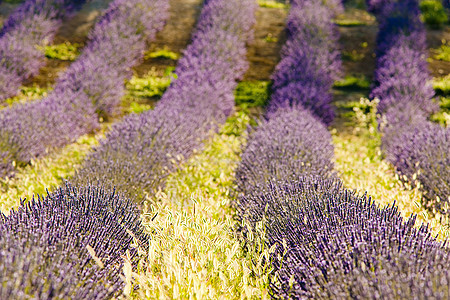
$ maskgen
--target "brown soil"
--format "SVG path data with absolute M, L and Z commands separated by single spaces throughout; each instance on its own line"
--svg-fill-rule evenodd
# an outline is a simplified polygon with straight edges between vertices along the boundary
M 86 42 L 87 36 L 90 30 L 93 26 L 96 23 L 97 19 L 113 0 L 91 0 L 90 2 L 84 5 L 81 10 L 77 12 L 74 16 L 64 21 L 62 25 L 59 29 L 56 35 L 54 40 L 54 44 L 62 43 L 68 41 L 72 43 L 79 43 L 83 44 Z
M 89 31 L 94 25 L 104 9 L 106 9 L 112 0 L 93 0 L 83 6 L 81 10 L 76 13 L 70 18 L 64 20 L 62 25 L 58 30 L 52 43 L 57 44 L 65 42 L 77 43 L 84 45 L 86 41 Z M 51 86 L 55 81 L 61 72 L 65 70 L 72 63 L 69 61 L 63 61 L 56 59 L 51 59 L 45 58 L 46 62 L 45 66 L 40 71 L 37 75 L 23 84 L 26 86 L 38 85 L 42 87 L 45 86 Z
M 163 30 L 158 33 L 155 41 L 150 43 L 148 51 L 153 51 L 162 49 L 166 49 L 181 55 L 190 42 L 192 33 L 201 10 L 203 2 L 202 0 L 171 0 L 170 3 L 169 18 Z M 175 67 L 177 62 L 176 60 L 164 58 L 148 58 L 141 64 L 132 69 L 141 77 L 151 70 L 155 71 L 158 74 L 162 75 L 167 67 Z
M 429 66 L 431 73 L 433 77 L 442 77 L 450 74 L 450 62 L 443 61 L 434 59 L 433 58 L 437 53 L 436 49 L 440 48 L 443 40 L 449 43 L 450 41 L 450 24 L 438 30 L 427 29 L 427 41 L 429 48 L 430 57 L 429 62 Z
M 280 52 L 282 47 L 286 40 L 285 23 L 287 15 L 287 11 L 284 9 L 259 7 L 256 12 L 256 22 L 254 30 L 254 40 L 249 44 L 248 49 L 247 58 L 249 62 L 249 68 L 244 77 L 244 80 L 252 81 L 257 80 L 270 80 L 270 77 L 274 70 L 274 69 L 280 58 Z
M 343 73 L 346 75 L 364 75 L 370 79 L 373 77 L 373 73 L 375 66 L 375 59 L 374 50 L 376 42 L 376 38 L 378 27 L 374 18 L 369 16 L 361 11 L 356 9 L 347 10 L 343 16 L 345 19 L 354 20 L 367 23 L 365 25 L 350 27 L 339 26 L 338 28 L 340 36 L 339 44 L 343 59 Z M 350 56 L 355 56 L 352 60 Z

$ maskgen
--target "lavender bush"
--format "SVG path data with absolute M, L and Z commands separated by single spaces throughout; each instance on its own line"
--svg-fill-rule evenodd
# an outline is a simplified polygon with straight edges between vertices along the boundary
M 287 180 L 294 180 L 303 174 L 313 174 L 325 177 L 334 176 L 332 159 L 334 154 L 334 149 L 331 142 L 331 135 L 323 124 L 306 110 L 292 109 L 278 109 L 269 120 L 260 122 L 258 128 L 250 136 L 248 145 L 242 155 L 242 160 L 236 171 L 237 192 L 247 195 L 257 188 L 270 181 Z
M 396 168 L 400 174 L 406 176 L 407 180 L 416 185 L 420 182 L 422 190 L 425 194 L 425 206 L 436 210 L 444 214 L 450 214 L 448 206 L 450 199 L 450 155 L 449 151 L 450 147 L 450 128 L 442 128 L 439 124 L 435 124 L 427 121 L 423 121 L 415 126 L 412 126 L 402 134 L 397 136 L 397 141 L 393 143 L 386 151 L 387 158 Z
M 325 125 L 332 121 L 334 113 L 329 104 L 331 100 L 330 90 L 335 77 L 339 74 L 340 66 L 339 56 L 336 45 L 337 39 L 335 26 L 331 21 L 333 14 L 329 7 L 320 1 L 293 1 L 287 21 L 288 40 L 283 48 L 283 56 L 273 75 L 273 93 L 266 114 L 266 118 L 252 134 L 249 142 L 242 156 L 242 161 L 236 173 L 237 192 L 246 194 L 258 186 L 262 186 L 269 180 L 294 179 L 303 174 L 314 174 L 326 177 L 333 176 L 333 165 L 332 161 L 333 151 L 331 137 Z
M 437 111 L 438 105 L 432 101 L 434 95 L 434 91 L 431 83 L 431 79 L 423 53 L 410 48 L 405 42 L 404 44 L 401 36 L 398 41 L 399 45 L 391 48 L 383 56 L 378 59 L 375 80 L 378 84 L 372 90 L 371 95 L 372 99 L 376 97 L 381 99 L 377 109 L 382 114 L 389 108 L 397 107 L 401 110 L 406 105 L 413 105 L 419 110 L 429 114 Z
M 141 243 L 147 242 L 149 238 L 143 231 L 138 210 L 131 202 L 115 194 L 96 187 L 77 188 L 67 185 L 44 198 L 37 198 L 19 207 L 17 211 L 13 211 L 7 216 L 0 214 L 0 293 L 0 299 L 41 299 L 60 298 L 83 299 L 103 299 L 118 295 L 123 288 L 124 283 L 120 276 L 122 272 L 123 256 L 128 251 L 131 260 L 136 254 L 136 250 L 130 246 L 134 238 Z
M 380 103 L 378 109 L 382 114 L 380 125 L 383 134 L 382 141 L 382 146 L 387 158 L 395 167 L 400 176 L 414 186 L 419 185 L 424 194 L 424 205 L 433 211 L 448 214 L 448 204 L 450 200 L 450 167 L 448 153 L 450 148 L 449 141 L 449 130 L 427 121 L 428 116 L 438 110 L 438 104 L 433 101 L 434 92 L 431 83 L 431 79 L 426 61 L 426 35 L 424 27 L 419 18 L 419 10 L 417 1 L 411 0 L 398 2 L 393 1 L 378 10 L 378 18 L 380 25 L 377 44 L 378 54 L 377 69 L 375 74 L 376 84 L 372 91 L 371 96 L 380 98 Z
M 46 99 L 16 106 L 0 111 L 0 159 L 0 176 L 10 175 L 13 170 L 12 164 L 21 165 L 28 163 L 32 158 L 46 154 L 47 148 L 60 147 L 97 128 L 99 116 L 105 118 L 116 113 L 119 106 L 120 99 L 124 92 L 124 81 L 130 72 L 130 68 L 142 58 L 146 45 L 145 41 L 153 39 L 157 31 L 161 29 L 167 16 L 168 0 L 147 1 L 141 0 L 117 0 L 112 2 L 104 15 L 89 34 L 89 43 L 77 61 L 73 63 L 59 79 L 53 92 Z
M 288 40 L 282 50 L 282 58 L 273 75 L 273 95 L 266 112 L 268 117 L 280 107 L 300 106 L 309 110 L 326 124 L 330 124 L 334 117 L 334 113 L 330 103 L 332 99 L 329 92 L 334 81 L 338 76 L 341 64 L 337 46 L 338 34 L 334 25 L 331 21 L 332 11 L 326 6 L 319 2 L 313 1 L 294 1 L 287 20 Z
M 223 123 L 234 109 L 234 91 L 237 79 L 241 78 L 247 68 L 245 43 L 253 37 L 251 28 L 254 23 L 255 2 L 251 0 L 240 1 L 236 0 L 210 0 L 205 3 L 191 44 L 186 49 L 184 57 L 180 59 L 176 71 L 177 76 L 153 111 L 127 117 L 124 121 L 115 125 L 101 144 L 87 159 L 81 169 L 70 181 L 76 184 L 99 181 L 103 184 L 114 186 L 119 190 L 139 202 L 152 195 L 164 182 L 165 176 L 176 167 L 178 163 L 192 154 L 194 150 L 199 148 L 211 130 L 216 130 L 218 126 Z
M 277 245 L 272 258 L 277 271 L 277 280 L 272 282 L 273 297 L 277 298 L 290 299 L 341 299 L 345 298 L 362 299 L 404 299 L 408 298 L 423 299 L 445 299 L 449 297 L 450 274 L 447 267 L 450 262 L 450 254 L 445 245 L 436 241 L 427 226 L 423 225 L 419 228 L 414 228 L 415 218 L 404 220 L 395 205 L 379 208 L 371 199 L 365 196 L 357 196 L 354 192 L 344 189 L 339 181 L 330 179 L 326 180 L 315 177 L 302 177 L 296 182 L 290 181 L 272 182 L 259 192 L 242 197 L 238 215 L 254 226 L 264 220 L 267 246 Z
M 6 21 L 0 31 L 0 102 L 14 95 L 24 80 L 32 76 L 37 74 L 45 62 L 45 57 L 36 46 L 40 45 L 42 46 L 50 42 L 53 38 L 59 26 L 61 25 L 62 19 L 69 16 L 86 1 L 82 0 L 71 1 L 65 0 L 27 0 L 14 11 Z
M 330 138 L 322 124 L 310 116 L 295 116 L 291 119 L 287 118 L 288 112 L 309 114 L 292 100 L 285 110 L 279 109 L 251 135 L 249 143 L 243 154 L 242 162 L 237 171 L 237 185 L 240 192 L 234 205 L 237 211 L 238 229 L 249 239 L 249 231 L 262 226 L 267 248 L 274 250 L 270 258 L 276 275 L 271 284 L 272 297 L 287 299 L 311 299 L 420 298 L 445 299 L 449 297 L 448 285 L 450 281 L 450 275 L 447 269 L 450 259 L 448 249 L 433 238 L 427 226 L 414 229 L 415 217 L 404 221 L 395 205 L 383 208 L 377 207 L 372 200 L 343 188 L 341 183 L 333 178 L 330 161 L 332 148 Z M 416 124 L 424 113 L 416 117 L 408 115 L 409 111 L 423 104 L 419 99 L 411 105 L 386 106 L 384 117 L 389 120 L 388 125 L 398 124 L 410 117 L 409 124 Z M 308 78 L 304 86 L 315 92 L 311 98 L 326 94 L 326 88 L 319 91 L 323 78 Z M 286 95 L 295 95 L 295 84 L 291 83 L 293 76 L 280 85 L 274 84 L 274 98 L 278 89 Z M 385 71 L 379 73 L 381 85 L 391 76 L 398 76 L 402 69 L 385 64 Z M 384 86 L 385 90 L 380 89 L 384 94 L 405 93 L 411 91 L 406 84 L 398 90 Z M 309 70 L 307 59 L 299 70 Z M 304 156 L 306 167 L 295 160 Z M 412 70 L 423 69 L 423 65 L 414 65 Z M 410 60 L 402 60 L 406 66 L 412 65 Z M 317 174 L 322 176 L 312 177 L 308 174 Z M 323 179 L 323 175 L 329 175 L 330 179 Z M 307 72 L 298 76 L 309 76 Z M 311 126 L 298 125 L 303 122 Z M 278 78 L 285 78 L 282 73 Z

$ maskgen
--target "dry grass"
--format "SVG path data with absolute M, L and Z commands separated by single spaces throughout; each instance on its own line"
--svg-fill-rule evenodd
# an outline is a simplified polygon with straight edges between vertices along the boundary
M 268 255 L 267 249 L 258 254 L 261 249 L 244 249 L 234 232 L 234 222 L 230 205 L 229 191 L 234 181 L 234 170 L 239 160 L 239 152 L 246 139 L 245 129 L 249 121 L 248 116 L 242 113 L 232 118 L 223 128 L 221 132 L 206 144 L 204 151 L 196 155 L 180 170 L 169 178 L 164 192 L 157 193 L 157 206 L 148 206 L 143 216 L 145 227 L 153 235 L 148 248 L 142 249 L 142 256 L 138 269 L 128 273 L 128 282 L 140 288 L 133 293 L 134 298 L 161 299 L 264 299 L 268 297 L 268 274 L 270 270 L 262 264 L 262 257 Z M 254 245 L 262 245 L 260 240 Z

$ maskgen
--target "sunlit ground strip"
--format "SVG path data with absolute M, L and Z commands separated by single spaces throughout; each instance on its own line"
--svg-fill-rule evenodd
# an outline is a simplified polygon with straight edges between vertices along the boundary
M 140 288 L 133 293 L 134 298 L 161 299 L 267 299 L 268 271 L 261 266 L 262 256 L 258 256 L 251 248 L 245 255 L 239 241 L 234 235 L 233 213 L 230 208 L 229 190 L 233 183 L 234 177 L 233 173 L 239 161 L 239 154 L 246 139 L 245 130 L 250 120 L 247 115 L 240 113 L 229 119 L 219 134 L 206 143 L 204 150 L 188 161 L 183 168 L 169 177 L 164 192 L 158 193 L 156 206 L 148 207 L 147 213 L 143 215 L 147 229 L 153 234 L 148 250 L 144 248 L 138 270 L 127 278 Z

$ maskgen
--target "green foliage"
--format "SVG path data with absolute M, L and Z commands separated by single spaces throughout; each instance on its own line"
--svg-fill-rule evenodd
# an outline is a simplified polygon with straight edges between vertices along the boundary
M 278 42 L 278 38 L 274 37 L 271 33 L 269 33 L 265 36 L 264 40 L 265 42 L 270 43 L 274 43 Z
M 164 71 L 164 76 L 158 76 L 155 70 L 151 70 L 143 77 L 133 76 L 126 84 L 127 93 L 122 100 L 122 109 L 125 114 L 132 113 L 140 113 L 150 109 L 154 106 L 154 102 L 160 98 L 170 84 L 172 78 L 176 78 L 176 74 L 173 73 L 174 69 L 175 68 L 169 67 Z
M 133 76 L 126 84 L 127 92 L 129 96 L 137 98 L 146 98 L 161 97 L 162 95 L 170 84 L 171 80 L 171 76 L 157 77 L 153 72 L 149 72 L 148 74 L 142 77 Z
M 47 96 L 49 91 L 52 89 L 47 87 L 43 88 L 37 85 L 34 85 L 30 87 L 24 86 L 21 87 L 19 93 L 15 96 L 11 98 L 9 98 L 5 100 L 5 104 L 10 106 L 17 103 L 24 103 L 28 101 L 39 99 Z M 1 110 L 1 105 L 0 108 Z
M 344 27 L 351 27 L 362 26 L 366 26 L 367 24 L 368 23 L 355 19 L 343 19 L 339 18 L 334 20 L 334 23 L 339 26 Z
M 283 9 L 288 7 L 289 6 L 285 3 L 280 2 L 272 0 L 258 0 L 258 5 L 261 7 L 270 8 L 274 8 Z
M 437 94 L 444 95 L 450 95 L 450 74 L 446 76 L 439 78 L 434 78 L 433 83 L 433 87 Z
M 82 46 L 81 44 L 75 43 L 66 42 L 64 43 L 53 45 L 48 45 L 43 47 L 43 51 L 44 51 L 46 57 L 49 58 L 61 60 L 66 61 L 74 61 L 80 54 L 80 49 Z
M 266 105 L 270 95 L 270 89 L 271 83 L 268 81 L 241 81 L 238 85 L 235 91 L 235 102 L 238 107 L 244 110 L 254 107 L 262 107 Z
M 440 97 L 440 111 L 437 113 L 431 116 L 431 120 L 440 124 L 446 127 L 450 127 L 450 97 Z
M 128 104 L 130 106 L 126 109 L 126 113 L 141 113 L 145 111 L 149 110 L 154 106 L 150 104 L 141 103 L 134 101 Z
M 442 27 L 442 25 L 448 21 L 448 17 L 446 12 L 440 0 L 424 0 L 420 2 L 420 9 L 422 13 L 422 18 L 424 22 L 433 28 L 438 28 Z
M 445 43 L 443 43 L 440 48 L 437 49 L 437 53 L 434 57 L 435 59 L 449 62 L 450 60 L 450 46 Z
M 347 61 L 351 61 L 355 62 L 360 61 L 366 56 L 362 53 L 360 53 L 355 49 L 351 51 L 342 51 L 342 59 Z
M 336 88 L 345 89 L 369 89 L 371 83 L 364 75 L 354 76 L 347 75 L 342 79 L 334 83 L 334 87 Z
M 364 0 L 347 0 L 343 1 L 346 8 L 355 8 L 361 10 L 363 10 L 361 11 L 368 14 L 366 11 L 366 1 Z
M 358 101 L 353 101 L 340 104 L 340 108 L 345 108 L 349 109 L 346 115 L 348 121 L 347 126 L 354 128 L 354 134 L 359 134 L 360 132 L 364 132 L 368 135 L 365 136 L 366 140 L 366 146 L 368 150 L 368 157 L 372 158 L 377 155 L 378 150 L 381 144 L 381 141 L 378 129 L 377 128 L 378 125 L 377 120 L 377 105 L 379 102 L 378 98 L 372 101 L 366 98 L 362 98 Z
M 155 51 L 151 52 L 147 52 L 144 57 L 145 59 L 154 58 L 163 58 L 172 60 L 176 60 L 179 59 L 180 55 L 179 54 L 169 50 L 170 49 L 164 48 L 163 49 L 159 49 Z

